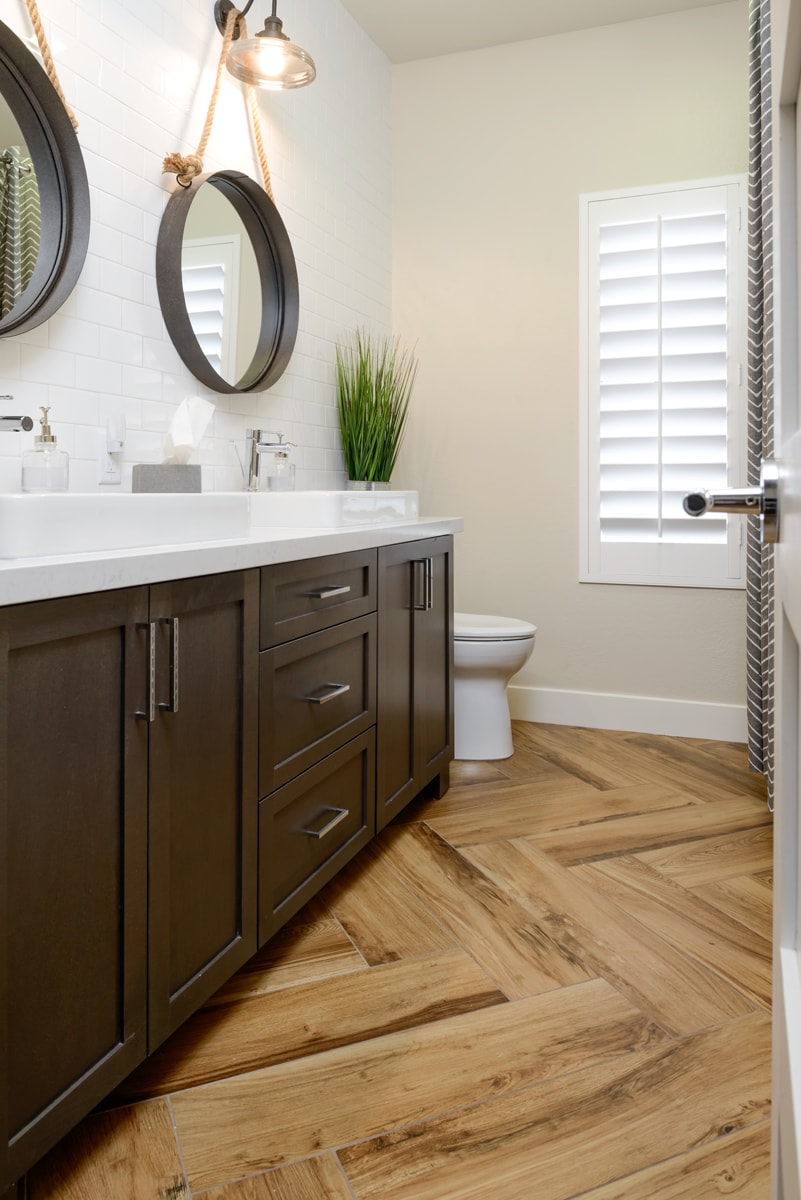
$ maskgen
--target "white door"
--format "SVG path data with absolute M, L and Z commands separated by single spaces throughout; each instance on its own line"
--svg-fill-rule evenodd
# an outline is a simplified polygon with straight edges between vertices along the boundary
M 773 1200 L 801 1200 L 801 913 L 799 825 L 799 747 L 801 743 L 801 433 L 798 368 L 799 318 L 798 284 L 800 276 L 798 258 L 801 235 L 799 211 L 801 149 L 799 143 L 801 124 L 796 117 L 801 77 L 801 0 L 773 0 L 771 19 L 772 61 L 774 100 L 774 186 L 776 309 L 776 441 L 779 464 L 780 541 L 776 548 L 777 709 L 775 854 L 773 1118 Z

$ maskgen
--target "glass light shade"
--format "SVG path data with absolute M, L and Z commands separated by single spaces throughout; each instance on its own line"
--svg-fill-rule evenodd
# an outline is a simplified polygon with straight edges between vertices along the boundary
M 316 78 L 316 68 L 313 60 L 306 50 L 283 37 L 260 34 L 252 38 L 239 40 L 233 43 L 227 59 L 227 68 L 236 78 L 253 86 L 271 90 L 281 90 L 305 86 Z

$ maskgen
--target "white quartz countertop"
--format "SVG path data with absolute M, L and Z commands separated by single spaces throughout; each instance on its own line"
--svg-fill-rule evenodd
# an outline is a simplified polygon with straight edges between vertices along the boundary
M 237 539 L 100 552 L 0 560 L 0 606 L 244 569 L 405 542 L 459 532 L 464 528 L 462 518 L 419 518 L 408 522 L 340 528 L 275 528 L 257 530 Z

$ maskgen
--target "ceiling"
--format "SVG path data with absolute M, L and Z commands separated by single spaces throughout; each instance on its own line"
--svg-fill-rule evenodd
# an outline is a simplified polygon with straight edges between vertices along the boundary
M 726 0 L 343 0 L 344 6 L 393 63 L 399 63 L 594 27 L 730 2 Z

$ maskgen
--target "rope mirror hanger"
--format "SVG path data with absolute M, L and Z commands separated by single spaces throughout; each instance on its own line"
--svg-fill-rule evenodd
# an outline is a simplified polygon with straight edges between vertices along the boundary
M 223 41 L 209 107 L 198 147 L 194 154 L 184 155 L 176 152 L 166 156 L 163 161 L 163 172 L 174 173 L 180 186 L 186 188 L 203 173 L 203 159 L 212 129 L 223 72 L 232 41 L 237 36 L 246 36 L 247 32 L 244 15 L 253 0 L 249 0 L 242 13 L 231 5 L 228 9 L 223 34 Z M 265 191 L 271 200 L 275 202 L 255 95 L 252 86 L 248 85 L 246 100 Z
M 289 237 L 275 204 L 254 89 L 247 83 L 246 100 L 264 187 L 237 171 L 220 171 L 204 175 L 203 158 L 211 134 L 223 71 L 233 39 L 247 34 L 243 13 L 228 4 L 222 44 L 213 89 L 200 141 L 195 154 L 170 154 L 163 160 L 164 173 L 175 173 L 179 187 L 169 200 L 160 225 L 156 251 L 156 280 L 162 313 L 168 333 L 183 362 L 196 378 L 214 391 L 226 393 L 263 391 L 274 383 L 287 368 L 297 336 L 299 313 L 297 269 Z M 213 316 L 215 337 L 210 341 L 204 319 L 188 296 L 184 254 L 190 245 L 190 210 L 200 196 L 201 212 L 208 214 L 210 195 L 223 199 L 241 223 L 243 252 L 247 245 L 246 259 L 254 264 L 258 286 L 247 285 L 245 274 L 232 273 Z M 232 311 L 240 317 L 226 316 L 228 290 L 232 297 Z

